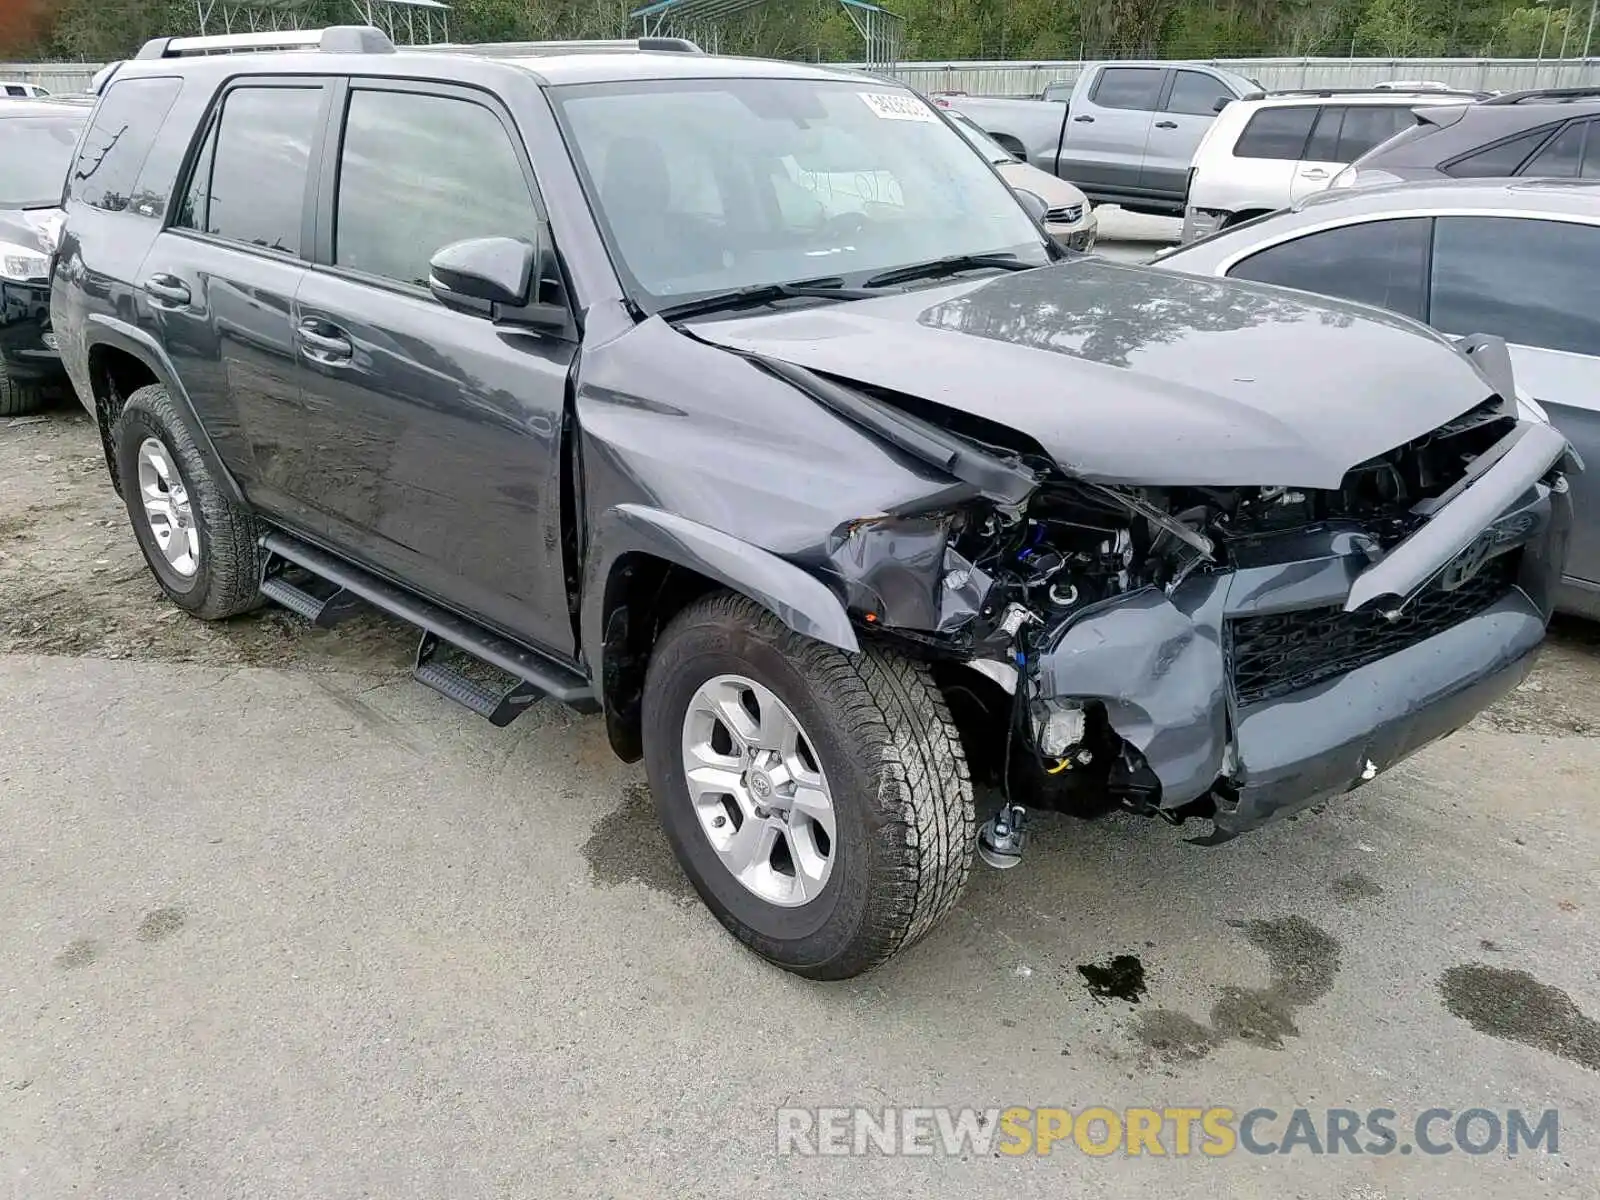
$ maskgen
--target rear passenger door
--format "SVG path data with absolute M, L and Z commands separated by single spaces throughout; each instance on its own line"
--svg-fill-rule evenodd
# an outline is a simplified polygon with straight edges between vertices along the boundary
M 1294 202 L 1327 188 L 1334 175 L 1365 153 L 1414 123 L 1415 119 L 1409 107 L 1382 103 L 1325 106 L 1319 115 L 1293 179 L 1290 199 Z
M 1147 142 L 1140 181 L 1144 189 L 1181 196 L 1186 186 L 1188 170 L 1199 144 L 1217 114 L 1219 101 L 1230 101 L 1235 98 L 1233 91 L 1208 72 L 1176 67 L 1168 71 L 1162 90 L 1159 110 L 1155 115 Z
M 474 237 L 502 236 L 534 240 L 544 219 L 531 167 L 509 114 L 486 94 L 439 83 L 354 79 L 337 104 L 323 175 L 316 264 L 299 289 L 293 334 L 306 391 L 293 460 L 280 475 L 306 519 L 327 541 L 374 568 L 526 642 L 569 656 L 574 648 L 562 561 L 560 470 L 566 383 L 576 343 L 558 335 L 499 328 L 486 317 L 446 310 L 428 291 L 429 259 L 444 245 Z
M 234 80 L 219 94 L 194 155 L 186 182 L 166 228 L 151 247 L 139 275 L 142 300 L 202 424 L 253 504 L 270 515 L 293 518 L 294 510 L 282 469 L 301 436 L 301 371 L 295 355 L 293 301 L 304 274 L 311 232 L 309 199 L 332 91 L 328 80 L 276 77 Z
M 1489 333 L 1509 342 L 1518 383 L 1545 407 L 1553 424 L 1573 443 L 1590 468 L 1570 478 L 1575 517 L 1566 574 L 1600 584 L 1600 417 L 1600 305 L 1596 301 L 1600 267 L 1600 225 L 1551 219 L 1453 216 L 1437 220 L 1433 246 L 1430 315 L 1432 325 L 1449 334 Z
M 1071 108 L 1060 176 L 1092 191 L 1100 189 L 1129 191 L 1139 189 L 1146 147 L 1159 103 L 1165 75 L 1164 67 L 1102 67 L 1086 98 Z

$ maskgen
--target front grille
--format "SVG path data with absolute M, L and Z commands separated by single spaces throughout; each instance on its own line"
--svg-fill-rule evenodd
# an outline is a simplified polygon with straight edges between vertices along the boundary
M 1390 622 L 1379 611 L 1346 612 L 1338 605 L 1267 615 L 1236 618 L 1228 622 L 1234 685 L 1238 703 L 1245 706 L 1292 693 L 1382 659 L 1441 632 L 1486 609 L 1505 594 L 1513 585 L 1520 554 L 1514 550 L 1488 561 L 1476 576 L 1451 592 L 1434 585 L 1407 605 L 1398 619 Z
M 1048 209 L 1045 215 L 1046 222 L 1051 223 L 1070 224 L 1079 220 L 1083 214 L 1083 204 L 1064 206 Z

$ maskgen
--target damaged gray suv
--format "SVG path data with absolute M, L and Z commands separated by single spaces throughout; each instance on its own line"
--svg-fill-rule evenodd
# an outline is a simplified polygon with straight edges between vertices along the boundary
M 732 933 L 775 964 L 814 978 L 846 978 L 882 962 L 929 930 L 960 898 L 974 856 L 1015 863 L 1029 809 L 1200 819 L 1203 841 L 1220 841 L 1360 783 L 1461 724 L 1524 677 L 1543 635 L 1568 536 L 1568 444 L 1546 424 L 1518 418 L 1504 347 L 1483 339 L 1462 350 L 1405 318 L 1290 292 L 1113 265 L 1059 250 L 981 154 L 913 92 L 853 72 L 708 56 L 673 41 L 503 59 L 397 52 L 373 29 L 337 28 L 248 54 L 207 38 L 153 43 L 119 71 L 100 101 L 72 174 L 54 279 L 53 326 L 153 574 L 174 602 L 202 619 L 230 617 L 270 599 L 324 625 L 371 604 L 417 626 L 416 679 L 502 725 L 542 698 L 602 714 L 617 754 L 644 761 L 668 839 L 700 896 Z

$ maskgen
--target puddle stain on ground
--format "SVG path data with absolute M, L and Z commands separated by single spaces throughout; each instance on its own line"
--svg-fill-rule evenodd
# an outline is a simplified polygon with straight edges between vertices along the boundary
M 185 912 L 179 907 L 165 907 L 153 910 L 145 915 L 140 922 L 135 932 L 136 939 L 145 943 L 152 943 L 161 941 L 182 929 L 186 921 Z
M 81 938 L 71 941 L 55 958 L 55 965 L 62 969 L 77 969 L 90 965 L 98 959 L 100 950 L 99 944 L 94 938 Z
M 1453 967 L 1445 971 L 1438 984 L 1447 1010 L 1480 1032 L 1545 1051 L 1595 1071 L 1600 1071 L 1600 1022 L 1585 1015 L 1564 990 L 1541 983 L 1526 971 L 1472 964 Z
M 595 882 L 608 887 L 636 882 L 673 898 L 690 898 L 695 893 L 679 867 L 659 823 L 648 784 L 636 783 L 623 788 L 620 806 L 597 822 L 591 835 L 581 850 Z
M 1079 964 L 1076 969 L 1083 978 L 1090 995 L 1099 1000 L 1117 999 L 1136 1004 L 1148 993 L 1143 963 L 1136 955 L 1119 954 L 1103 964 Z
M 1385 895 L 1385 890 L 1378 882 L 1358 872 L 1351 872 L 1333 881 L 1330 890 L 1336 902 L 1343 905 L 1351 905 L 1367 899 L 1374 899 Z
M 1266 955 L 1272 980 L 1266 988 L 1224 987 L 1211 1011 L 1208 1025 L 1171 1010 L 1149 1010 L 1140 1014 L 1133 1027 L 1133 1036 L 1151 1057 L 1169 1063 L 1195 1062 L 1231 1039 L 1277 1050 L 1287 1037 L 1300 1036 L 1293 1018 L 1295 1011 L 1322 998 L 1330 991 L 1340 965 L 1341 947 L 1334 937 L 1302 917 L 1293 916 L 1279 920 L 1240 923 L 1248 940 Z

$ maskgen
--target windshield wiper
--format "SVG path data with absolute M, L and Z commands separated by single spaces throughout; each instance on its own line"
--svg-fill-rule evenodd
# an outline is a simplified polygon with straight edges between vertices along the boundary
M 1022 262 L 1013 253 L 951 256 L 888 270 L 869 277 L 862 286 L 869 288 L 879 288 L 902 282 L 935 278 L 968 270 L 997 269 L 1008 271 L 1032 270 L 1040 264 Z
M 663 307 L 656 314 L 669 321 L 705 314 L 761 306 L 785 299 L 804 297 L 813 297 L 841 300 L 868 298 L 876 294 L 859 288 L 845 287 L 841 278 L 834 277 L 794 282 L 753 285 L 710 294 Z

